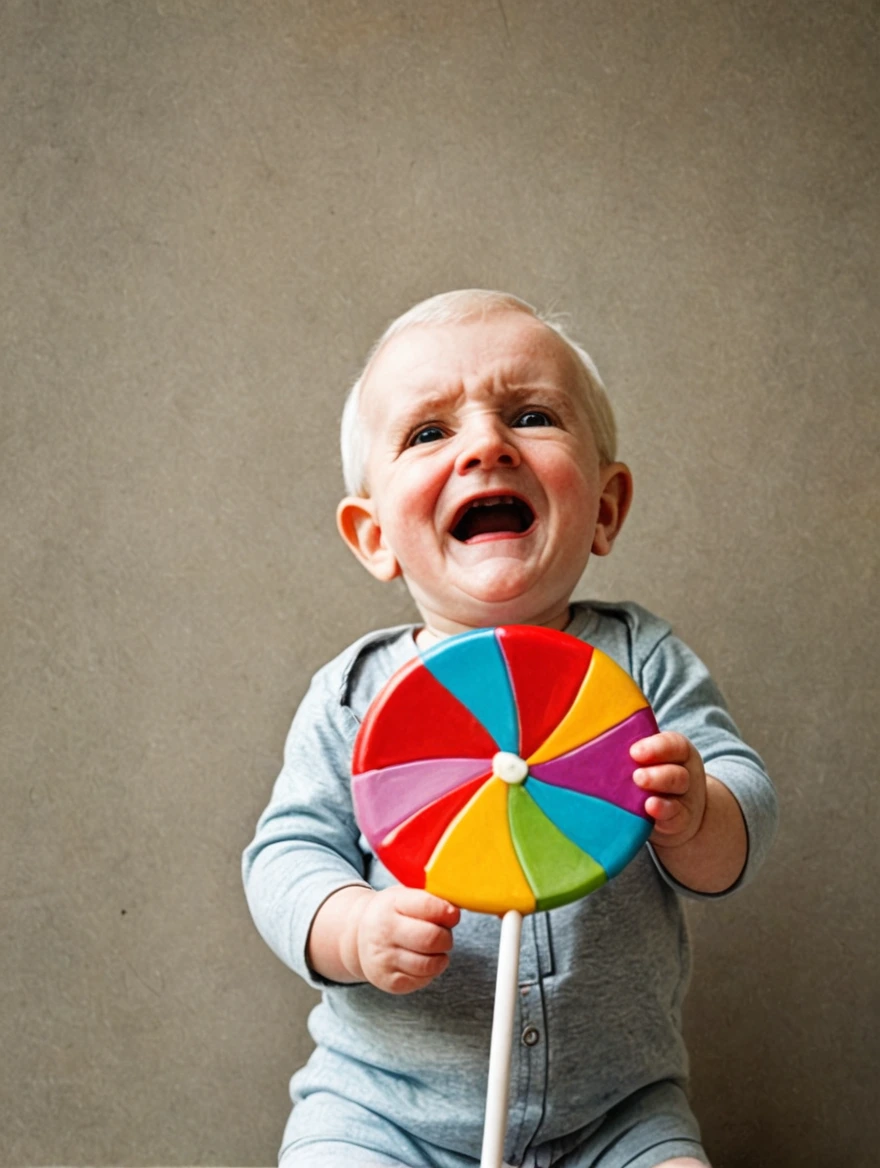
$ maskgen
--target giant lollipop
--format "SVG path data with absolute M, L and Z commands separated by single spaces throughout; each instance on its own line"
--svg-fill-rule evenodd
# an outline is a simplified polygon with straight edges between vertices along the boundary
M 503 626 L 450 637 L 399 669 L 374 699 L 357 736 L 352 764 L 354 804 L 358 822 L 378 858 L 405 885 L 422 888 L 464 908 L 503 916 L 483 1151 L 482 1168 L 498 1168 L 502 1155 L 522 913 L 554 908 L 585 896 L 620 872 L 645 843 L 653 825 L 645 810 L 647 794 L 635 785 L 629 747 L 658 730 L 651 707 L 630 676 L 601 651 L 567 634 L 532 626 Z

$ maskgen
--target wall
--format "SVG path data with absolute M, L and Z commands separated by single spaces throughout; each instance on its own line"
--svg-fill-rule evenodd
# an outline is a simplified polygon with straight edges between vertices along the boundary
M 244 0 L 11 0 L 0 12 L 2 119 L 2 652 L 0 872 L 0 1145 L 4 1164 L 270 1164 L 287 1111 L 286 1078 L 310 1049 L 305 1017 L 314 997 L 265 948 L 246 915 L 237 863 L 274 778 L 288 721 L 312 671 L 368 627 L 411 619 L 405 593 L 369 581 L 333 533 L 339 482 L 336 428 L 343 391 L 384 323 L 420 297 L 456 286 L 497 286 L 566 311 L 609 382 L 637 487 L 636 507 L 612 559 L 590 568 L 579 594 L 634 598 L 665 615 L 709 663 L 780 787 L 783 832 L 762 880 L 737 898 L 693 912 L 697 970 L 687 1016 L 697 1106 L 718 1164 L 868 1168 L 878 1141 L 876 683 L 878 222 L 877 9 L 868 0 L 793 2 L 389 2 Z

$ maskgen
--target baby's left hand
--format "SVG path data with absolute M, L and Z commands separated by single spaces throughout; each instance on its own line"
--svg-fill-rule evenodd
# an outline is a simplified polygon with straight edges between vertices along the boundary
M 632 778 L 641 789 L 652 793 L 645 803 L 645 812 L 656 822 L 649 841 L 662 847 L 676 847 L 686 843 L 696 835 L 702 824 L 706 806 L 706 774 L 700 754 L 687 738 L 677 732 L 665 731 L 639 741 L 630 748 L 630 755 L 638 765 Z

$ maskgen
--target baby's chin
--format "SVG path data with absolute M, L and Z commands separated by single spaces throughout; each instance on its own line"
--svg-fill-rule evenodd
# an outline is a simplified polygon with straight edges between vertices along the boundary
M 559 616 L 563 623 L 572 589 L 565 586 L 552 587 L 548 581 L 536 581 L 526 573 L 517 572 L 511 564 L 506 571 L 493 570 L 487 563 L 485 571 L 468 575 L 467 581 L 460 581 L 443 596 L 415 597 L 419 607 L 426 619 L 432 617 L 449 627 L 477 628 L 505 624 L 545 623 Z

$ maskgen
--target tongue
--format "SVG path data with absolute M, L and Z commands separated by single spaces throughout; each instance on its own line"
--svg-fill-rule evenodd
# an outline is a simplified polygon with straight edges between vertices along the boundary
M 456 532 L 457 537 L 465 541 L 479 535 L 500 532 L 520 533 L 523 529 L 521 511 L 515 504 L 494 504 L 490 506 L 472 507 L 464 516 Z

